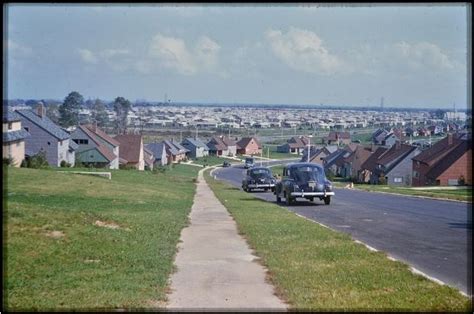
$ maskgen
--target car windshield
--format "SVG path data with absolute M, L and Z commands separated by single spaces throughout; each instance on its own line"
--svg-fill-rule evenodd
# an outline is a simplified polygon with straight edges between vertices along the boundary
M 253 163 L 254 159 L 253 161 L 253 158 L 246 158 L 245 162 L 246 160 L 246 163 Z
M 320 168 L 311 166 L 299 166 L 301 167 L 296 167 L 292 169 L 293 174 L 295 178 L 298 182 L 316 181 L 320 182 L 324 181 L 324 174 L 321 170 Z
M 251 171 L 250 170 L 250 174 L 253 178 L 254 177 L 260 178 L 270 176 L 270 171 L 267 169 L 255 169 Z

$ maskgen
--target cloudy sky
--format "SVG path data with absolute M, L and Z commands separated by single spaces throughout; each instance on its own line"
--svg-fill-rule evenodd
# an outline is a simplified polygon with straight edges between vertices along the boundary
M 141 99 L 162 101 L 166 94 L 171 101 L 235 103 L 355 105 L 378 105 L 382 96 L 386 106 L 402 107 L 452 107 L 454 102 L 458 108 L 467 106 L 467 24 L 468 8 L 464 5 L 440 6 L 351 6 L 269 5 L 169 6 L 148 4 L 140 6 L 8 5 L 5 10 L 7 31 L 4 35 L 4 47 L 7 51 L 7 98 L 63 98 L 75 89 L 87 98 L 112 99 L 120 95 L 131 100 Z

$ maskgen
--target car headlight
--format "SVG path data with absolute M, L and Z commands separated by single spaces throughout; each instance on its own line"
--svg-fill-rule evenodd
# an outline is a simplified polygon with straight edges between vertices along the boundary
M 294 184 L 293 187 L 294 187 L 294 191 L 295 191 L 299 190 L 299 186 L 296 184 Z

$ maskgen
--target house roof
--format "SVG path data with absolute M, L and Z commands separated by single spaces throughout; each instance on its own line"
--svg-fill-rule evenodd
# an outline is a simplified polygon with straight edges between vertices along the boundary
M 222 140 L 226 146 L 237 146 L 236 141 L 235 141 L 232 139 L 228 137 L 224 136 L 223 135 Z
M 140 161 L 140 152 L 142 140 L 142 135 L 134 134 L 124 134 L 115 136 L 115 140 L 117 140 L 120 144 L 120 157 L 130 162 L 135 163 Z
M 207 144 L 210 150 L 217 150 L 215 151 L 221 150 L 225 150 L 228 148 L 221 138 L 217 137 L 212 137 L 210 141 Z
M 5 132 L 3 134 L 3 142 L 6 143 L 15 141 L 22 140 L 30 136 L 30 135 L 26 130 L 22 129 L 21 130 Z
M 436 179 L 442 174 L 472 147 L 468 140 L 462 140 L 461 143 L 444 155 L 445 156 L 433 165 L 426 175 L 429 178 Z
M 366 169 L 372 172 L 376 169 L 378 157 L 386 151 L 389 149 L 382 147 L 378 147 L 376 151 L 371 154 L 367 159 L 361 166 L 361 169 Z
M 190 138 L 186 138 L 183 142 L 184 143 L 185 141 L 196 147 L 202 147 L 206 150 L 208 150 L 209 149 L 205 143 L 204 143 L 199 139 Z
M 162 156 L 163 156 L 163 152 L 165 149 L 165 144 L 162 142 L 158 143 L 154 143 L 146 144 L 145 146 L 148 150 L 152 152 L 156 160 L 161 160 Z M 165 153 L 166 155 L 166 152 Z
M 395 144 L 390 148 L 379 156 L 376 162 L 378 164 L 385 166 L 397 159 L 402 157 L 408 154 L 413 151 L 416 147 L 411 145 L 403 144 L 398 144 L 400 145 Z
M 256 142 L 259 148 L 261 148 L 261 145 L 258 140 L 254 137 L 245 137 L 241 139 L 237 142 L 237 147 L 242 149 L 248 146 L 252 139 Z
M 433 164 L 444 157 L 448 153 L 463 141 L 460 139 L 461 135 L 453 134 L 452 137 L 452 142 L 450 145 L 448 136 L 443 139 L 439 141 L 429 148 L 423 151 L 412 159 L 412 160 L 421 162 L 431 166 Z
M 73 150 L 77 150 L 79 147 L 78 143 L 77 145 L 73 140 L 70 140 L 69 143 L 69 148 Z
M 4 112 L 2 119 L 3 122 L 10 122 L 21 121 L 21 119 L 19 115 L 15 112 L 10 110 L 6 110 L 8 111 Z
M 309 140 L 308 139 L 308 138 L 304 136 L 299 136 L 301 137 L 293 137 L 288 140 L 287 141 L 287 142 L 291 148 L 303 148 L 308 145 Z
M 110 162 L 116 159 L 117 157 L 109 150 L 104 146 L 102 145 L 98 145 L 100 146 L 92 147 L 90 148 L 80 152 L 80 154 L 82 154 L 92 150 L 97 150 L 106 160 Z
M 326 139 L 332 141 L 334 141 L 338 139 L 350 139 L 350 134 L 349 132 L 345 132 L 331 131 L 327 137 Z
M 88 124 L 83 126 L 87 128 L 87 129 L 95 134 L 99 137 L 113 146 L 117 147 L 118 146 L 121 144 L 116 140 L 107 134 L 102 130 L 94 125 L 90 124 Z
M 64 140 L 70 138 L 70 134 L 66 132 L 61 128 L 53 122 L 46 116 L 41 117 L 31 110 L 17 110 L 16 112 L 36 125 L 55 137 L 59 140 Z
M 338 149 L 325 157 L 324 160 L 324 164 L 325 168 L 329 168 L 330 167 L 334 164 L 341 158 L 343 159 L 345 154 L 348 153 L 346 150 L 342 149 Z

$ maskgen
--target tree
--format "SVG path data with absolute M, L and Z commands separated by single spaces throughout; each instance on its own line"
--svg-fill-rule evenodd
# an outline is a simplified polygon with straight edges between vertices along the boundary
M 66 97 L 63 103 L 59 108 L 59 115 L 60 113 L 59 121 L 60 125 L 64 127 L 69 127 L 78 124 L 79 120 L 79 110 L 83 107 L 84 103 L 84 99 L 82 95 L 75 91 L 73 91 Z
M 93 122 L 97 122 L 98 127 L 104 127 L 108 122 L 108 116 L 105 105 L 100 99 L 96 99 L 93 104 L 91 108 L 91 117 Z
M 446 111 L 441 109 L 437 109 L 437 110 L 433 112 L 433 116 L 438 119 L 444 119 L 444 118 Z
M 47 104 L 46 112 L 46 116 L 50 119 L 55 123 L 59 123 L 59 107 L 57 104 L 53 103 L 48 103 L 50 104 Z
M 117 97 L 115 100 L 113 105 L 116 116 L 115 126 L 117 134 L 122 134 L 126 132 L 127 126 L 127 119 L 128 113 L 131 109 L 131 105 L 130 101 L 122 97 Z

